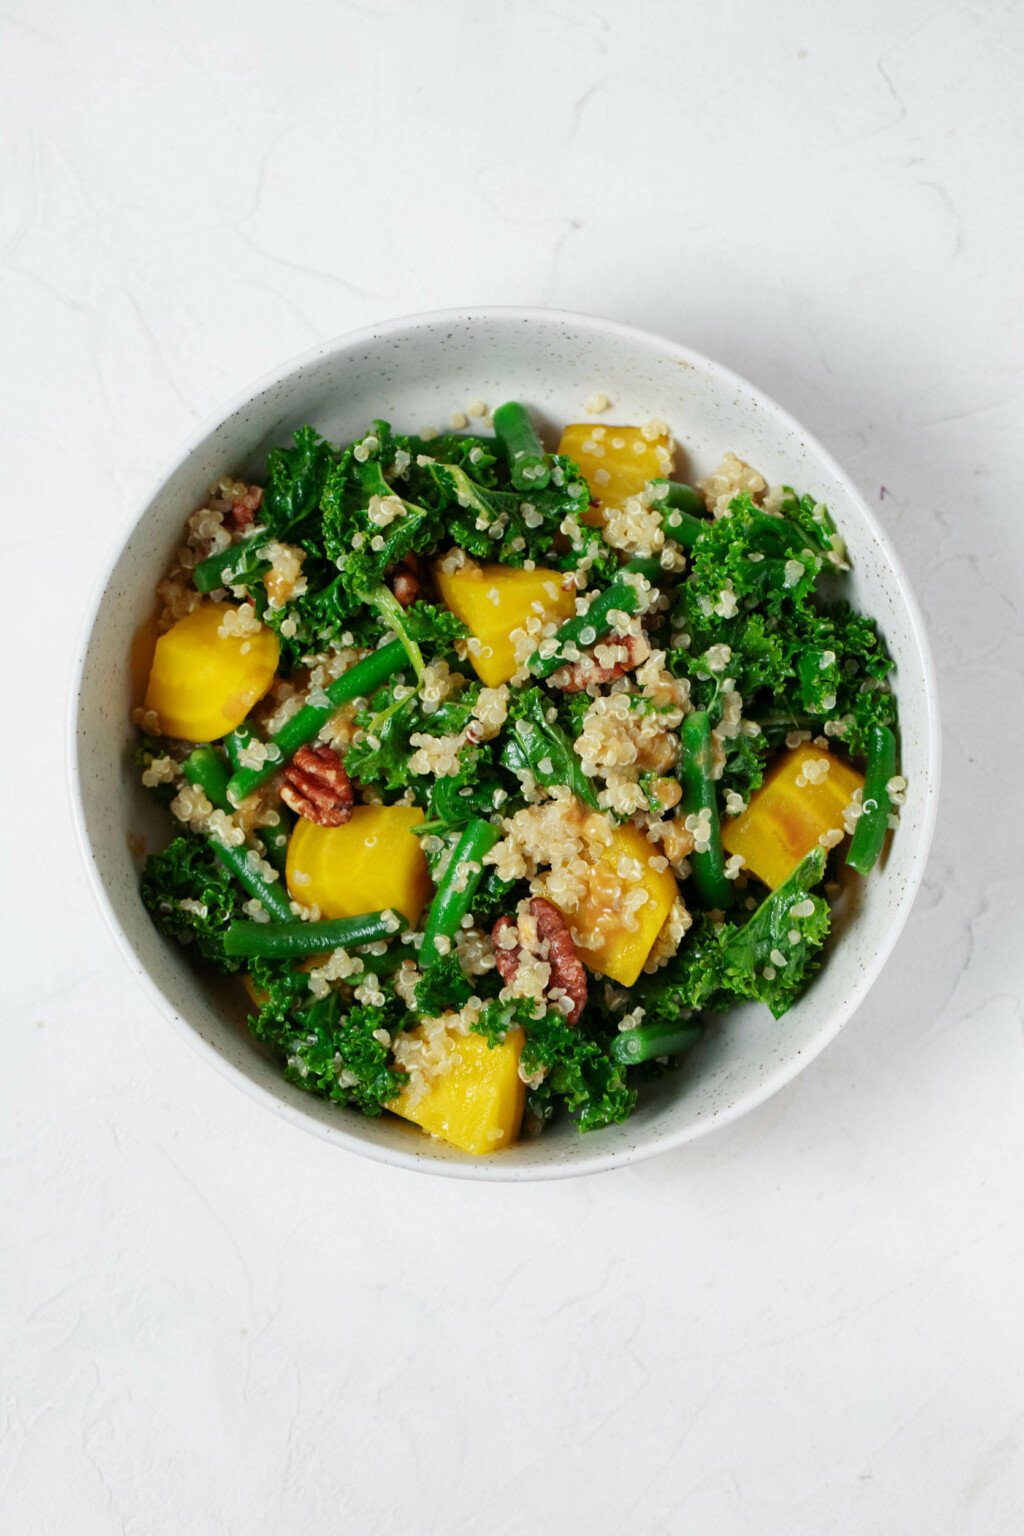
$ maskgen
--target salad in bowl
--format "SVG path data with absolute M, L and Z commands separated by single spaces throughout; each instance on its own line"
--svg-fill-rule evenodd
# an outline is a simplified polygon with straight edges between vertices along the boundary
M 567 1114 L 583 1132 L 628 1119 L 650 1079 L 677 1069 L 708 1028 L 729 1028 L 730 1009 L 754 1001 L 780 1019 L 813 981 L 841 884 L 871 875 L 904 800 L 890 657 L 874 620 L 846 600 L 847 551 L 827 509 L 812 495 L 767 481 L 725 445 L 715 473 L 690 485 L 667 423 L 609 424 L 601 397 L 548 453 L 521 403 L 456 414 L 450 431 L 401 432 L 382 419 L 345 445 L 303 426 L 291 446 L 271 449 L 260 480 L 221 478 L 188 521 L 184 540 L 162 582 L 146 649 L 145 694 L 134 713 L 141 783 L 168 809 L 168 845 L 146 859 L 140 893 L 157 928 L 246 989 L 251 1033 L 279 1058 L 288 1080 L 352 1113 L 396 1115 L 468 1154 L 494 1154 Z

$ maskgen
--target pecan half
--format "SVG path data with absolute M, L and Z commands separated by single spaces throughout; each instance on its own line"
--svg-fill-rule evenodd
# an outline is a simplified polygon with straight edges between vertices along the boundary
M 226 518 L 236 532 L 241 532 L 252 524 L 261 505 L 263 496 L 263 488 L 256 485 L 249 485 L 242 496 L 235 500 L 226 514 Z
M 645 636 L 626 635 L 602 640 L 576 662 L 559 669 L 552 674 L 551 681 L 565 692 L 573 693 L 585 690 L 592 683 L 603 684 L 625 675 L 647 660 L 651 653 L 651 647 Z M 614 652 L 614 659 L 598 660 L 598 651 L 608 658 Z
M 547 992 L 560 989 L 573 1005 L 567 1016 L 568 1023 L 575 1024 L 581 1015 L 587 996 L 587 980 L 584 968 L 577 955 L 569 929 L 560 911 L 545 898 L 535 897 L 530 900 L 529 911 L 536 926 L 536 947 L 547 961 L 551 971 Z M 523 937 L 512 918 L 502 915 L 491 930 L 496 967 L 507 987 L 511 985 L 519 969 Z M 508 935 L 515 935 L 516 942 L 509 946 Z
M 334 827 L 347 822 L 352 816 L 354 797 L 348 774 L 338 753 L 327 745 L 313 747 L 303 746 L 295 754 L 285 771 L 281 799 L 299 815 L 321 826 Z

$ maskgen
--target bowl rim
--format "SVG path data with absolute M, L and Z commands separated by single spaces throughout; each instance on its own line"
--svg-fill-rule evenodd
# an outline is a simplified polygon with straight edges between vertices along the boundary
M 921 610 L 902 563 L 886 533 L 853 480 L 818 439 L 764 391 L 724 365 L 687 346 L 639 327 L 582 312 L 540 306 L 486 305 L 418 312 L 386 319 L 334 336 L 283 361 L 237 392 L 198 422 L 135 503 L 98 570 L 79 628 L 73 655 L 66 739 L 69 795 L 77 840 L 92 891 L 120 952 L 151 1002 L 201 1056 L 238 1089 L 298 1129 L 378 1163 L 437 1176 L 491 1182 L 539 1182 L 587 1175 L 634 1164 L 697 1140 L 751 1112 L 790 1083 L 831 1044 L 869 994 L 886 965 L 902 933 L 922 883 L 935 829 L 941 772 L 941 740 L 938 693 L 934 662 Z M 164 485 L 223 422 L 284 379 L 324 359 L 395 335 L 466 321 L 563 324 L 651 348 L 714 376 L 722 385 L 743 392 L 801 438 L 843 485 L 883 550 L 896 581 L 922 665 L 926 760 L 928 765 L 920 830 L 907 877 L 897 895 L 885 942 L 873 953 L 870 967 L 804 1051 L 778 1065 L 719 1112 L 703 1120 L 611 1150 L 531 1166 L 503 1164 L 502 1158 L 442 1160 L 431 1155 L 427 1137 L 419 1150 L 396 1149 L 369 1142 L 349 1130 L 340 1115 L 336 1123 L 325 1123 L 264 1087 L 217 1049 L 176 1009 L 144 967 L 105 890 L 88 836 L 79 759 L 79 705 L 91 639 L 106 590 L 122 551 Z

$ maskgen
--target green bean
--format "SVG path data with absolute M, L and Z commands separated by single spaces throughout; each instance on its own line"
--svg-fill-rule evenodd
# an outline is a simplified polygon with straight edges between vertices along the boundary
M 654 480 L 652 485 L 668 487 L 666 493 L 654 501 L 654 507 L 661 512 L 662 527 L 667 537 L 672 539 L 684 549 L 691 549 L 700 535 L 710 526 L 703 497 L 693 488 L 683 483 L 664 480 Z
M 373 652 L 328 685 L 325 692 L 330 702 L 328 707 L 306 705 L 287 721 L 271 738 L 269 745 L 278 751 L 259 768 L 242 769 L 235 772 L 227 786 L 229 801 L 236 806 L 290 760 L 298 749 L 315 738 L 324 724 L 339 707 L 355 698 L 369 695 L 394 673 L 410 664 L 404 647 L 398 639 Z
M 223 743 L 233 770 L 237 770 L 242 766 L 240 762 L 240 755 L 256 738 L 256 733 L 248 722 L 244 722 L 223 739 Z
M 329 952 L 339 947 L 354 948 L 388 939 L 408 925 L 401 914 L 384 910 L 349 918 L 311 922 L 289 921 L 270 923 L 235 921 L 230 924 L 224 935 L 225 950 L 229 955 L 239 957 L 288 958 Z
M 724 908 L 730 904 L 733 894 L 731 883 L 725 879 L 716 790 L 711 774 L 712 760 L 710 722 L 706 711 L 694 711 L 684 720 L 680 733 L 681 750 L 679 776 L 682 787 L 682 810 L 687 816 L 698 815 L 705 810 L 710 813 L 709 846 L 705 851 L 695 851 L 689 856 L 694 884 L 701 901 L 709 908 Z
M 496 436 L 507 457 L 512 484 L 517 491 L 543 490 L 548 486 L 550 477 L 549 461 L 524 405 L 513 401 L 499 406 L 493 413 L 493 423 Z
M 264 845 L 266 858 L 281 874 L 285 872 L 289 839 L 293 824 L 282 804 L 277 810 L 281 821 L 275 826 L 265 825 L 256 828 L 257 835 Z
M 424 935 L 420 951 L 420 964 L 424 969 L 441 955 L 438 939 L 452 940 L 460 927 L 463 916 L 470 910 L 484 871 L 483 859 L 501 835 L 500 829 L 482 818 L 475 818 L 468 823 L 452 853 L 446 870 L 432 900 L 424 928 Z
M 215 854 L 236 878 L 250 896 L 260 901 L 267 913 L 277 921 L 290 921 L 294 916 L 287 893 L 282 884 L 265 881 L 249 857 L 258 858 L 255 851 L 244 847 L 226 846 L 214 835 L 209 840 Z M 188 781 L 202 789 L 213 806 L 225 812 L 230 812 L 227 767 L 213 746 L 205 745 L 196 748 L 183 762 L 182 771 Z
M 676 1025 L 650 1024 L 620 1032 L 611 1042 L 610 1053 L 613 1060 L 622 1066 L 632 1066 L 660 1057 L 680 1055 L 700 1042 L 704 1032 L 703 1024 L 689 1022 Z
M 221 756 L 212 745 L 204 745 L 194 749 L 182 764 L 182 772 L 188 782 L 202 789 L 213 806 L 222 810 L 230 810 L 227 795 L 229 776 L 228 769 Z
M 251 537 L 209 556 L 195 566 L 192 574 L 194 587 L 200 592 L 206 594 L 218 588 L 232 585 L 232 575 L 238 575 L 247 555 L 260 548 L 270 537 L 269 531 Z
M 896 737 L 887 725 L 873 725 L 868 732 L 867 762 L 861 814 L 856 823 L 845 863 L 863 875 L 867 875 L 876 863 L 885 841 L 891 807 L 888 786 L 896 771 Z
M 634 585 L 622 577 L 627 573 L 636 573 L 653 582 L 661 575 L 661 563 L 656 557 L 631 561 L 606 589 L 592 600 L 586 614 L 567 620 L 551 638 L 557 647 L 551 655 L 542 656 L 539 650 L 529 659 L 528 666 L 533 675 L 540 678 L 546 677 L 566 662 L 565 651 L 568 646 L 584 650 L 613 627 L 610 614 L 620 611 L 630 614 L 637 612 L 641 605 L 640 595 Z M 584 641 L 583 635 L 591 636 Z
M 290 922 L 294 917 L 287 892 L 279 881 L 271 884 L 263 879 L 249 858 L 259 858 L 254 850 L 241 846 L 227 846 L 212 835 L 210 842 L 215 854 L 251 896 L 260 902 L 270 918 L 276 923 Z

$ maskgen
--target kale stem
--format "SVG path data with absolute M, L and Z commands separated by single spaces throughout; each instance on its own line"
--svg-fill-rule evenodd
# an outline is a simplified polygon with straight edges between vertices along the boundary
M 404 610 L 392 592 L 384 584 L 367 593 L 366 601 L 376 608 L 401 643 L 413 668 L 418 686 L 423 684 L 425 673 L 425 667 L 421 650 L 409 633 L 404 621 Z

